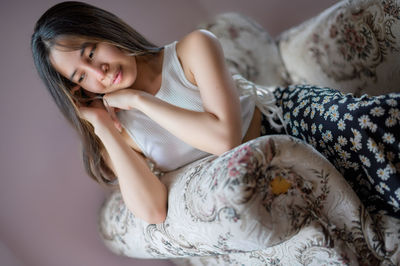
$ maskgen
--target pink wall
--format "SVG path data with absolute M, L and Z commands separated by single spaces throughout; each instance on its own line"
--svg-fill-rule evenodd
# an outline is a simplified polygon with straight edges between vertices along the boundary
M 69 126 L 56 108 L 37 76 L 31 58 L 29 43 L 34 24 L 42 12 L 59 1 L 44 0 L 36 1 L 14 0 L 0 3 L 1 55 L 1 92 L 0 117 L 1 125 L 0 150 L 1 154 L 0 167 L 2 173 L 0 191 L 0 265 L 66 266 L 75 265 L 150 265 L 172 265 L 167 261 L 149 260 L 145 261 L 119 257 L 111 253 L 104 247 L 97 234 L 96 227 L 98 209 L 104 198 L 105 192 L 85 175 L 80 158 L 80 149 L 75 133 Z M 112 11 L 124 19 L 152 41 L 161 45 L 174 41 L 190 31 L 200 22 L 221 12 L 238 11 L 253 17 L 274 36 L 283 31 L 318 13 L 337 1 L 287 0 L 153 0 L 140 1 L 116 0 L 112 1 L 100 0 L 92 0 L 88 2 Z

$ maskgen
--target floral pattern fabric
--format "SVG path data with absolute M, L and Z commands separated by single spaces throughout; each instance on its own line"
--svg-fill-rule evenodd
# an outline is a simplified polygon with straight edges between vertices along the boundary
M 107 200 L 101 210 L 99 228 L 104 243 L 114 252 L 121 255 L 138 258 L 171 258 L 179 265 L 299 265 L 309 264 L 320 265 L 398 265 L 400 256 L 400 220 L 380 214 L 370 216 L 354 192 L 338 171 L 318 152 L 311 146 L 300 140 L 286 135 L 272 135 L 258 138 L 242 145 L 220 156 L 210 156 L 172 172 L 165 173 L 161 178 L 169 190 L 167 221 L 161 224 L 149 224 L 137 218 L 126 208 L 120 193 L 115 192 Z
M 286 132 L 309 143 L 324 156 L 339 170 L 355 191 L 370 212 L 385 210 L 390 214 L 400 219 L 400 93 L 394 93 L 386 95 L 371 97 L 365 95 L 357 98 L 350 94 L 343 94 L 336 90 L 306 85 L 298 85 L 284 88 L 277 88 L 274 92 L 278 104 L 282 109 L 286 126 Z M 263 125 L 268 122 L 264 118 Z
M 283 61 L 290 76 L 292 84 L 312 84 L 334 88 L 346 93 L 350 92 L 359 97 L 363 94 L 376 95 L 386 94 L 392 92 L 400 92 L 400 55 L 400 0 L 347 0 L 339 2 L 324 12 L 304 23 L 281 34 L 278 42 Z
M 254 20 L 241 14 L 240 13 L 224 13 L 216 16 L 213 20 L 198 26 L 198 28 L 207 29 L 217 36 L 223 49 L 226 63 L 232 75 L 239 74 L 248 80 L 258 84 L 267 86 L 272 85 L 288 85 L 289 78 L 284 65 L 280 56 L 279 51 L 274 39 Z

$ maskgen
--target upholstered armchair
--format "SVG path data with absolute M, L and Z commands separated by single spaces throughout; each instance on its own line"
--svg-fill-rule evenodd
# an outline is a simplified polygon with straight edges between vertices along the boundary
M 112 193 L 106 200 L 99 213 L 99 232 L 106 246 L 115 253 L 128 257 L 170 259 L 178 265 L 400 265 L 400 221 L 380 213 L 369 213 L 340 173 L 320 154 L 311 146 L 298 139 L 284 135 L 271 135 L 252 140 L 218 157 L 212 155 L 171 172 L 158 173 L 161 181 L 165 183 L 169 191 L 167 220 L 161 224 L 149 224 L 133 215 L 126 207 L 119 192 Z M 331 87 L 358 95 L 366 93 L 372 95 L 400 91 L 400 0 L 367 1 L 341 1 L 312 19 L 282 33 L 278 38 L 274 39 L 252 19 L 235 13 L 222 14 L 199 26 L 213 32 L 221 41 L 230 71 L 235 75 L 235 82 L 241 82 L 251 87 L 282 86 L 298 83 L 306 83 Z

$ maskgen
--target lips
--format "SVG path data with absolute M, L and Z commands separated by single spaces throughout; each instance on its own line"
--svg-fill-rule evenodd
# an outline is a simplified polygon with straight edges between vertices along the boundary
M 114 77 L 112 84 L 119 84 L 121 82 L 122 78 L 122 70 L 120 67 Z

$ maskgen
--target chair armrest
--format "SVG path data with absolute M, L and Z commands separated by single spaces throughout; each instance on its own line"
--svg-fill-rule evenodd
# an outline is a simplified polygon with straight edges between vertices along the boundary
M 350 92 L 358 96 L 364 94 L 377 95 L 400 91 L 400 1 L 360 0 L 345 0 L 338 3 L 311 19 L 296 27 L 290 29 L 281 34 L 278 39 L 279 47 L 284 64 L 289 74 L 293 84 L 300 84 L 305 83 L 334 88 L 346 93 Z

